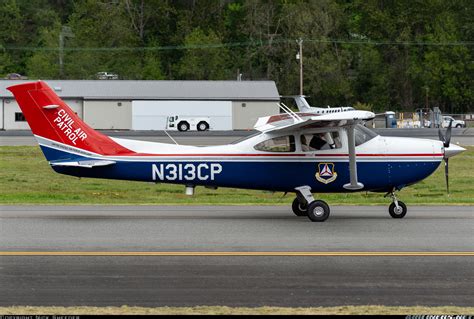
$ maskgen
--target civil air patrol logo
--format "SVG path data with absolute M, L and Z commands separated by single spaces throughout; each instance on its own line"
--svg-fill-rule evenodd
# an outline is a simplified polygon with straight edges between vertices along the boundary
M 318 171 L 315 175 L 316 179 L 320 182 L 326 184 L 333 182 L 337 177 L 337 173 L 334 170 L 334 163 L 319 163 L 318 166 Z

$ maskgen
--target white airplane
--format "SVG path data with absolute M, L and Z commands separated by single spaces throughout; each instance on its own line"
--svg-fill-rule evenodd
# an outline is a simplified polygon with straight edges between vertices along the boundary
M 300 112 L 306 113 L 323 114 L 329 114 L 348 111 L 353 111 L 356 110 L 352 107 L 330 107 L 328 106 L 327 108 L 315 107 L 310 106 L 306 100 L 304 95 L 296 95 L 294 96 L 282 96 L 284 97 L 293 98 Z
M 440 141 L 410 138 L 382 137 L 360 124 L 375 117 L 372 112 L 351 110 L 323 115 L 296 113 L 284 107 L 286 113 L 260 118 L 255 127 L 258 133 L 231 145 L 199 147 L 168 144 L 108 137 L 94 130 L 85 123 L 42 81 L 16 85 L 9 87 L 19 104 L 49 164 L 58 173 L 81 177 L 101 178 L 161 183 L 184 184 L 188 193 L 192 193 L 195 186 L 226 187 L 289 192 L 297 194 L 291 208 L 297 216 L 306 216 L 313 222 L 323 222 L 329 217 L 330 207 L 323 201 L 313 197 L 313 193 L 351 192 L 360 191 L 385 192 L 393 199 L 388 211 L 393 218 L 403 218 L 407 211 L 407 206 L 396 198 L 395 192 L 422 180 L 434 172 L 444 158 L 446 163 L 446 179 L 449 158 L 465 150 L 461 147 L 450 144 L 450 127 L 445 136 L 440 132 Z

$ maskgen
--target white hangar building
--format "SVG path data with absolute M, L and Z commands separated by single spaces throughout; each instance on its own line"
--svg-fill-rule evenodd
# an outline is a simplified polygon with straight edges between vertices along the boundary
M 167 118 L 172 116 L 185 117 L 209 117 L 211 130 L 233 130 L 252 129 L 258 117 L 279 113 L 278 103 L 280 99 L 275 83 L 271 81 L 142 81 L 120 80 L 46 80 L 45 82 L 90 126 L 97 129 L 138 130 L 165 130 L 167 122 Z M 29 129 L 18 105 L 11 93 L 5 89 L 9 86 L 29 81 L 7 80 L 0 80 L 0 129 L 8 130 Z

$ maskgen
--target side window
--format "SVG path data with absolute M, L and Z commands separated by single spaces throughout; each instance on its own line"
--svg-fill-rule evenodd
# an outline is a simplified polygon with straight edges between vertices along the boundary
M 328 132 L 324 133 L 309 134 L 301 135 L 301 147 L 303 152 L 312 152 L 320 150 L 335 149 L 341 148 L 342 146 L 341 140 L 338 132 Z
M 265 141 L 261 142 L 254 146 L 255 149 L 260 151 L 273 152 L 294 152 L 295 150 L 295 140 L 294 136 L 290 135 L 292 136 L 285 136 L 273 138 Z

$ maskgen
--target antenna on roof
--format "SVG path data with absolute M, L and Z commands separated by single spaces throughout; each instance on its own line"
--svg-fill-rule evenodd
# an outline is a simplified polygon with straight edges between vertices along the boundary
M 173 137 L 171 137 L 171 135 L 165 130 L 164 129 L 165 134 L 177 145 L 179 145 Z

